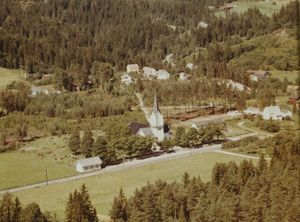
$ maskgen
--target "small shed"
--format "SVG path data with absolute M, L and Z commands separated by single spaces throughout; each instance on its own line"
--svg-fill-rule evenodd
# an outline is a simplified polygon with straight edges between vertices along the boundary
M 81 173 L 87 172 L 89 171 L 101 169 L 101 167 L 102 163 L 103 163 L 101 159 L 97 156 L 98 157 L 94 157 L 78 160 L 76 163 L 76 171 L 77 171 Z

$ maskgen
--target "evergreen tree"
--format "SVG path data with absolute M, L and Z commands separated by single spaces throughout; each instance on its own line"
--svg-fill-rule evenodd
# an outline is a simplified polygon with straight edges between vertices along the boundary
M 81 141 L 80 136 L 80 132 L 76 129 L 77 130 L 73 130 L 70 136 L 68 144 L 69 148 L 72 152 L 76 154 L 80 153 Z
M 123 192 L 122 187 L 119 192 L 118 196 L 115 197 L 112 204 L 112 208 L 110 212 L 110 218 L 115 222 L 123 222 L 128 221 L 128 206 L 127 200 Z
M 86 157 L 90 157 L 92 154 L 92 150 L 94 146 L 94 141 L 92 131 L 88 128 L 84 131 L 84 135 L 81 142 L 81 149 L 82 155 L 83 153 Z

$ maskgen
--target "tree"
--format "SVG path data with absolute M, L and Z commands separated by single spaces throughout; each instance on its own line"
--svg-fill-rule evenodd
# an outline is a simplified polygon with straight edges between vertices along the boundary
M 25 222 L 48 222 L 46 218 L 41 211 L 39 205 L 35 203 L 30 203 L 32 204 L 27 205 L 22 211 L 20 218 L 20 221 Z
M 70 150 L 75 154 L 76 154 L 80 153 L 81 143 L 80 134 L 79 130 L 75 129 L 76 130 L 73 130 L 70 136 L 68 144 Z
M 128 213 L 128 205 L 127 200 L 123 192 L 122 187 L 119 192 L 118 196 L 115 197 L 113 201 L 112 206 L 110 213 L 110 218 L 111 218 L 113 222 L 124 222 L 128 221 L 129 216 Z
M 91 129 L 87 128 L 86 128 L 84 132 L 84 135 L 81 142 L 81 149 L 82 155 L 83 153 L 86 157 L 90 157 L 92 154 L 92 150 L 94 145 L 94 141 L 93 136 Z
M 92 206 L 88 192 L 86 187 L 83 183 L 79 193 L 76 189 L 73 193 L 70 193 L 68 202 L 67 203 L 65 215 L 66 217 L 65 221 L 68 222 L 79 222 L 83 221 L 92 222 L 98 222 L 97 214 L 96 209 Z

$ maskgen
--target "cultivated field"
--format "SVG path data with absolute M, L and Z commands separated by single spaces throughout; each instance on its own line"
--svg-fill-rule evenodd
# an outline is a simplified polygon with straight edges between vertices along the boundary
M 4 153 L 0 154 L 0 189 L 4 189 L 29 184 L 45 181 L 46 177 L 46 167 L 48 172 L 48 179 L 53 179 L 76 174 L 74 168 L 66 165 L 57 163 L 53 161 L 45 160 L 35 154 L 31 153 L 13 152 L 9 153 Z
M 159 179 L 170 181 L 180 180 L 184 172 L 187 172 L 192 175 L 201 177 L 204 181 L 210 180 L 211 170 L 216 162 L 242 161 L 241 157 L 234 156 L 218 153 L 203 153 L 199 154 L 195 154 L 191 156 L 179 159 L 172 160 L 131 169 L 119 172 L 111 173 L 75 181 L 64 184 L 52 185 L 45 187 L 25 191 L 15 194 L 20 198 L 23 203 L 29 203 L 35 201 L 41 206 L 42 210 L 48 210 L 56 213 L 62 220 L 69 193 L 78 188 L 84 183 L 87 185 L 93 203 L 96 207 L 99 214 L 104 215 L 108 215 L 109 210 L 114 196 L 122 186 L 126 195 L 130 195 L 134 192 L 135 188 L 144 185 L 148 182 L 152 182 Z
M 0 67 L 0 89 L 5 89 L 8 84 L 12 82 L 17 80 L 21 80 L 23 79 L 22 72 L 20 70 L 14 69 L 8 69 Z

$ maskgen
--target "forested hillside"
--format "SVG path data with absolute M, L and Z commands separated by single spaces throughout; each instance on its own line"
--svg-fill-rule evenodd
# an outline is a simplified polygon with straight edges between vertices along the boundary
M 217 163 L 213 169 L 211 182 L 207 183 L 202 182 L 201 178 L 190 178 L 188 174 L 183 175 L 181 182 L 167 183 L 160 180 L 153 184 L 148 184 L 141 188 L 136 190 L 133 196 L 127 200 L 122 191 L 115 197 L 110 215 L 113 221 L 145 221 L 149 222 L 156 221 L 178 221 L 182 222 L 195 221 L 200 222 L 215 221 L 268 221 L 272 222 L 291 221 L 299 221 L 300 215 L 300 161 L 299 138 L 295 138 L 294 135 L 284 133 L 277 137 L 272 148 L 273 150 L 273 159 L 269 162 L 262 157 L 256 167 L 251 161 L 244 161 L 239 165 L 233 162 L 226 164 Z
M 120 0 L 111 1 L 107 0 L 99 1 L 88 0 L 84 1 L 76 0 L 50 0 L 46 1 L 40 0 L 33 1 L 3 0 L 0 7 L 0 66 L 15 68 L 23 67 L 29 72 L 53 72 L 54 67 L 59 67 L 65 70 L 73 64 L 79 64 L 88 75 L 94 62 L 107 62 L 118 68 L 123 68 L 128 63 L 136 62 L 142 65 L 151 65 L 161 66 L 161 60 L 169 53 L 173 52 L 177 58 L 188 55 L 197 47 L 205 46 L 214 41 L 223 41 L 234 35 L 250 37 L 268 33 L 278 28 L 292 26 L 297 23 L 297 2 L 293 2 L 272 18 L 262 15 L 258 10 L 252 9 L 241 15 L 232 14 L 223 18 L 216 17 L 207 7 L 212 2 L 205 0 L 191 0 L 187 1 L 177 0 L 130 0 L 126 1 Z M 208 28 L 197 28 L 197 24 L 202 20 L 209 24 Z M 218 4 L 223 1 L 214 1 Z

